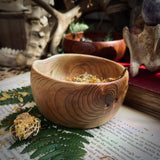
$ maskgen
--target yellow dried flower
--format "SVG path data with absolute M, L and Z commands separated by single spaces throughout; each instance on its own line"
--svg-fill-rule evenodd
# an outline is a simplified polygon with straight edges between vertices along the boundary
M 101 83 L 110 82 L 116 80 L 116 78 L 111 78 L 111 77 L 104 79 L 102 77 L 100 78 L 96 75 L 88 74 L 86 71 L 85 73 L 75 77 L 71 78 L 66 78 L 67 81 L 77 82 L 92 83 Z
M 26 92 L 19 92 L 17 93 L 25 97 L 26 96 L 29 94 Z
M 10 95 L 4 92 L 3 94 L 2 92 L 3 97 L 10 98 Z
M 31 116 L 28 112 L 24 112 L 26 113 L 23 113 L 17 116 L 17 117 L 14 121 L 14 123 L 12 127 L 11 126 L 11 131 L 12 135 L 16 137 L 20 140 L 21 140 L 25 139 L 30 138 L 38 134 L 40 127 L 40 120 L 37 118 L 33 116 Z
M 19 96 L 18 95 L 18 100 L 21 102 L 23 102 L 23 98 Z
M 6 97 L 0 97 L 0 101 L 3 101 L 7 99 Z

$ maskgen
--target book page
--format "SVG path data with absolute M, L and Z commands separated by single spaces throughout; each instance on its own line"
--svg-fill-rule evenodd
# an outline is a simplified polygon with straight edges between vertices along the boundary
M 107 123 L 99 128 L 91 130 L 90 131 L 94 136 L 94 138 L 90 140 L 90 145 L 86 148 L 88 151 L 88 153 L 84 158 L 88 160 L 108 159 L 121 160 L 160 160 L 160 121 L 140 112 L 125 106 L 122 106 L 116 115 Z M 108 158 L 111 157 L 113 158 Z
M 122 105 L 116 115 L 107 123 L 97 128 L 87 130 L 95 137 L 89 139 L 90 143 L 85 145 L 85 149 L 88 153 L 84 156 L 84 160 L 101 160 L 99 159 L 109 160 L 160 160 L 160 121 L 146 114 L 142 113 L 127 106 Z M 14 141 L 9 134 L 5 134 L 4 136 L 0 135 L 0 160 L 16 159 L 17 160 L 30 160 L 29 154 L 20 154 L 24 147 L 16 148 L 18 149 L 8 150 L 8 148 Z M 28 85 L 30 84 L 30 72 L 25 74 L 21 75 L 1 81 L 0 84 L 0 90 L 6 90 Z M 6 105 L 0 106 L 0 119 L 4 118 L 14 107 L 16 105 Z

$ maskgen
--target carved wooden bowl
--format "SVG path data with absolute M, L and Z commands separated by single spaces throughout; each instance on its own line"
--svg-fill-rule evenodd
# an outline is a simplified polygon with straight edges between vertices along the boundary
M 79 32 L 75 35 L 74 35 L 70 33 L 65 36 L 63 40 L 62 46 L 65 53 L 78 53 L 91 55 L 95 55 L 101 57 L 107 58 L 115 61 L 119 61 L 124 55 L 126 51 L 126 45 L 124 41 L 121 33 L 116 33 L 116 32 L 112 34 L 112 38 L 115 40 L 109 41 L 103 41 L 106 36 L 107 36 L 107 32 L 93 31 L 88 31 L 84 32 Z M 81 41 L 80 39 L 84 38 L 85 36 L 86 40 L 87 41 Z M 89 41 L 87 40 L 91 40 L 91 42 Z
M 38 60 L 33 63 L 31 71 L 31 84 L 33 96 L 36 103 L 39 109 L 47 118 L 56 123 L 64 126 L 76 128 L 91 128 L 99 126 L 105 123 L 111 119 L 116 113 L 122 104 L 125 97 L 128 86 L 128 73 L 127 69 L 124 73 L 125 68 L 121 65 L 116 62 L 101 57 L 79 54 L 59 54 L 44 60 Z M 105 78 L 112 77 L 118 77 L 117 79 L 111 82 L 101 83 L 83 83 L 66 81 L 66 77 L 71 78 L 79 75 L 85 72 L 90 73 L 90 74 Z

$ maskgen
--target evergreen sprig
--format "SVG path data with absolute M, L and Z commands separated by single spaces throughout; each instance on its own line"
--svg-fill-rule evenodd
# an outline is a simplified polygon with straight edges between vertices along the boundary
M 0 128 L 4 127 L 6 131 L 7 130 L 12 126 L 15 118 L 20 114 L 24 112 L 29 112 L 29 114 L 38 118 L 41 120 L 41 128 L 38 134 L 35 136 L 31 138 L 24 140 L 16 140 L 15 143 L 10 146 L 9 149 L 13 149 L 24 145 L 25 143 L 25 147 L 22 151 L 21 154 L 32 152 L 30 156 L 31 159 L 37 158 L 37 157 L 41 160 L 47 160 L 51 159 L 58 160 L 82 160 L 82 158 L 86 153 L 84 143 L 89 144 L 88 138 L 86 137 L 93 137 L 92 135 L 85 130 L 81 129 L 77 129 L 69 128 L 63 126 L 57 125 L 44 117 L 39 111 L 36 105 L 35 107 L 22 109 L 14 113 L 12 113 L 6 117 L 2 120 L 1 121 Z M 31 92 L 31 87 L 25 88 L 24 87 L 20 89 L 9 90 L 7 94 L 11 94 L 15 92 L 28 92 L 30 96 L 29 100 L 31 100 L 31 96 L 33 99 Z M 5 104 L 7 104 L 9 100 L 6 100 Z M 27 99 L 26 102 L 27 104 Z

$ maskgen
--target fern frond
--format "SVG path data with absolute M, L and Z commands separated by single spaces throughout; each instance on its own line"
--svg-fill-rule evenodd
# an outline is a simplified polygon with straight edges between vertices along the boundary
M 76 152 L 74 153 L 79 152 L 80 152 L 83 153 L 81 152 L 86 153 L 86 151 L 84 149 L 77 145 L 76 147 L 76 145 L 72 145 L 68 144 L 69 145 L 62 146 L 59 148 L 65 152 Z
M 59 141 L 59 143 L 65 146 L 71 145 L 69 146 L 73 147 L 71 146 L 75 147 L 79 147 L 84 148 L 84 144 L 80 141 L 78 140 L 80 139 L 64 139 L 66 140 L 63 139 Z
M 46 145 L 50 143 L 50 144 L 55 142 L 57 139 L 55 136 L 50 136 L 48 137 L 42 138 L 38 138 L 34 140 L 34 141 L 24 148 L 25 149 L 21 152 L 22 154 L 33 151 L 34 150 Z
M 49 128 L 47 129 L 41 129 L 39 133 L 34 137 L 32 138 L 38 139 L 36 138 L 41 138 L 49 136 L 52 137 L 50 136 L 55 136 L 56 135 L 58 131 L 54 128 Z
M 38 118 L 41 120 L 41 124 L 42 128 L 46 127 L 44 128 L 51 128 L 49 127 L 55 128 L 52 126 L 56 126 L 53 122 L 45 118 L 42 114 L 42 112 L 41 114 L 37 106 L 34 106 L 29 113 L 29 114 Z
M 69 157 L 69 160 L 85 160 L 79 157 Z
M 57 150 L 50 152 L 47 154 L 41 157 L 39 160 L 47 160 L 51 158 L 53 159 L 54 157 L 54 160 L 55 160 L 57 155 L 59 156 L 58 159 L 64 158 L 62 157 L 64 156 L 60 154 L 62 154 L 60 150 Z
M 32 102 L 33 101 L 33 97 L 31 93 L 31 86 L 26 86 L 28 87 L 24 87 L 11 90 L 5 91 L 1 91 L 0 94 L 0 105 L 15 104 L 19 103 L 23 103 Z
M 66 159 L 69 159 L 69 157 L 81 157 L 85 155 L 86 153 L 87 152 L 83 149 L 79 148 L 71 150 L 69 149 L 65 149 L 65 152 L 64 150 L 63 154 Z
M 16 117 L 20 114 L 24 112 L 29 112 L 29 114 L 38 118 L 41 120 L 41 128 L 38 134 L 32 138 L 20 141 L 18 140 L 8 148 L 11 149 L 19 147 L 25 144 L 26 145 L 24 149 L 23 149 L 21 153 L 24 154 L 24 153 L 33 152 L 30 157 L 31 159 L 33 158 L 40 157 L 40 160 L 52 159 L 57 160 L 81 160 L 81 156 L 82 158 L 85 154 L 87 152 L 83 149 L 85 148 L 84 143 L 90 144 L 86 137 L 93 137 L 92 135 L 85 130 L 81 129 L 75 129 L 64 127 L 57 125 L 44 117 L 40 112 L 36 106 L 28 108 L 23 108 L 20 110 L 7 116 L 2 120 L 1 121 L 0 128 L 4 127 L 6 131 L 7 130 L 11 129 L 10 128 L 13 124 Z M 23 102 L 27 103 L 34 99 L 33 98 L 31 92 L 31 88 L 30 86 L 27 88 L 25 87 L 7 91 L 8 92 L 0 92 L 0 97 L 2 96 L 11 97 L 12 99 L 8 98 L 4 101 L 2 102 L 1 100 L 4 98 L 0 99 L 0 105 L 3 103 L 3 104 L 12 103 L 19 103 L 18 98 L 18 93 L 25 92 L 29 92 L 26 94 L 22 94 Z M 11 94 L 15 93 L 15 97 Z M 27 95 L 28 96 L 23 96 L 23 95 Z
M 24 145 L 30 143 L 31 139 L 30 140 L 26 139 L 27 140 L 19 141 L 20 140 L 14 141 L 16 142 L 12 144 L 8 149 L 10 149 L 10 150 Z
M 64 156 L 61 154 L 57 154 L 57 155 L 51 158 L 51 160 L 64 160 Z
M 57 144 L 48 144 L 44 146 L 43 146 L 40 148 L 39 148 L 33 153 L 32 154 L 30 157 L 31 159 L 32 157 L 32 159 L 37 157 L 38 156 L 49 152 L 55 150 L 55 149 L 57 146 Z M 60 150 L 59 152 L 61 152 Z
M 20 114 L 24 112 L 26 112 L 30 109 L 28 108 L 24 108 L 26 109 L 22 109 L 16 112 L 12 113 L 4 118 L 4 119 L 1 120 L 0 128 L 5 128 L 6 131 L 9 130 L 9 129 L 13 124 L 15 118 Z
M 89 144 L 89 142 L 90 141 L 86 140 L 87 139 L 77 134 L 72 133 L 68 133 L 64 132 L 62 133 L 60 133 L 59 136 L 64 138 L 67 139 L 76 139 L 82 142 Z
M 80 135 L 82 135 L 88 137 L 93 137 L 93 135 L 92 135 L 88 132 L 86 130 L 74 128 L 70 128 L 62 126 L 57 126 L 58 129 L 65 130 L 71 132 L 76 133 Z

